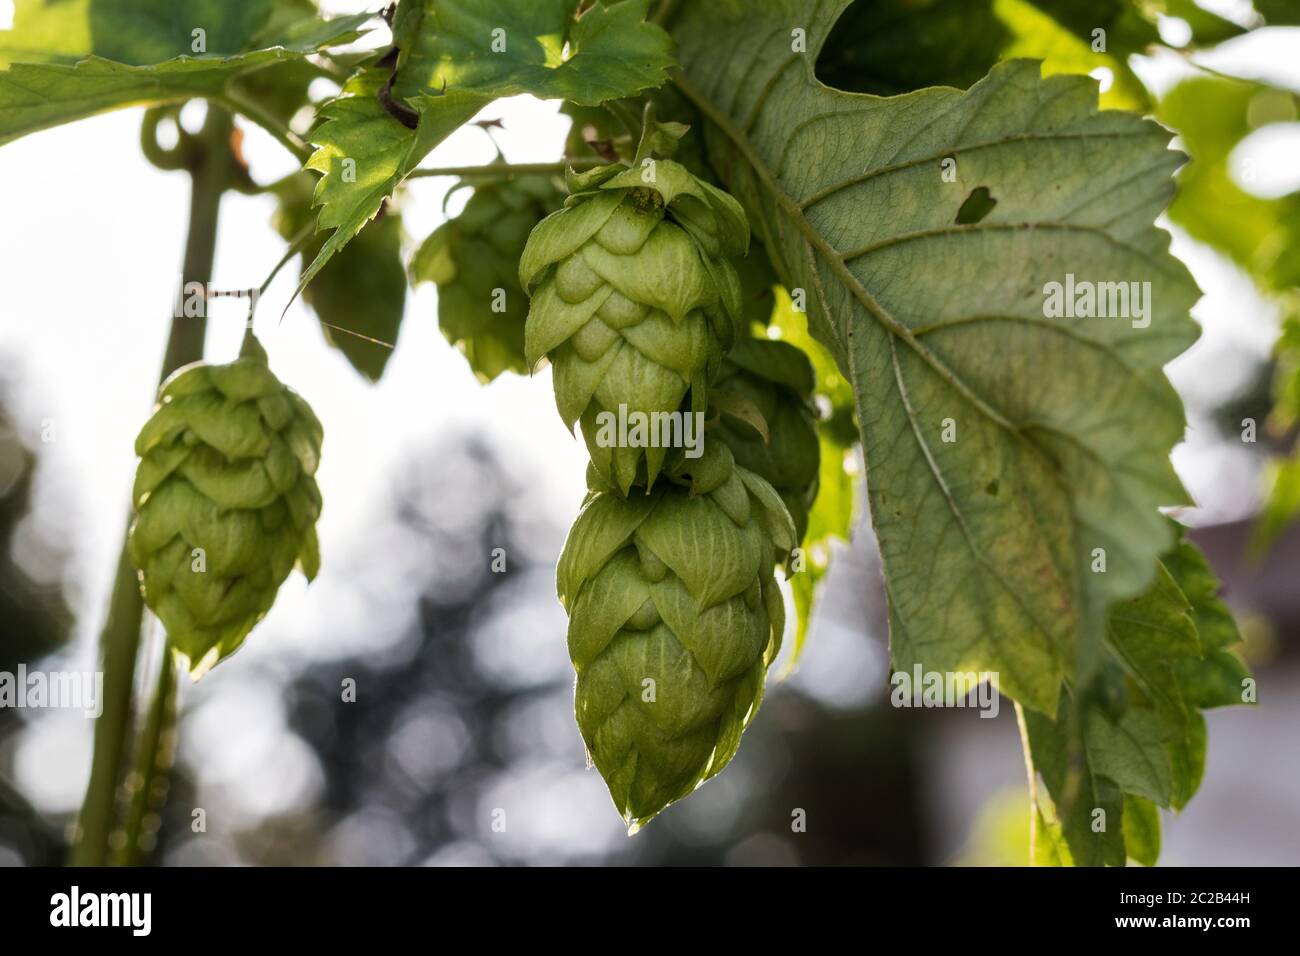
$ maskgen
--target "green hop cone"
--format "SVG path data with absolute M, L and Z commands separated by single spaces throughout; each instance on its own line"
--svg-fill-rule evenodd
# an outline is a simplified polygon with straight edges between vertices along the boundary
M 577 675 L 575 703 L 577 720 L 592 761 L 603 776 L 617 808 L 632 832 L 727 766 L 762 698 L 767 670 L 779 650 L 784 626 L 784 604 L 774 576 L 775 561 L 794 545 L 792 521 L 775 490 L 760 477 L 738 466 L 724 444 L 712 443 L 698 460 L 678 459 L 649 493 L 625 498 L 592 468 L 587 475 L 591 492 L 569 535 L 558 564 L 558 593 L 569 615 L 568 647 Z
M 249 336 L 238 360 L 226 365 L 192 364 L 177 371 L 163 383 L 156 409 L 135 442 L 140 461 L 132 494 L 137 514 L 129 536 L 130 553 L 139 571 L 145 603 L 160 617 L 173 646 L 195 678 L 236 650 L 273 603 L 279 587 L 297 564 L 311 581 L 320 567 L 315 524 L 321 509 L 321 498 L 315 479 L 323 435 L 321 425 L 305 401 L 275 378 L 260 345 Z
M 678 411 L 689 391 L 691 412 L 705 412 L 708 387 L 741 328 L 742 305 L 739 278 L 727 257 L 743 254 L 749 245 L 748 224 L 737 201 L 670 160 L 634 169 L 615 165 L 568 177 L 571 194 L 563 208 L 542 221 L 531 233 L 520 263 L 520 280 L 532 298 L 526 329 L 525 353 L 531 367 L 549 356 L 554 369 L 554 384 L 559 414 L 570 429 L 579 420 L 593 464 L 609 484 L 626 494 L 635 482 L 651 487 L 665 462 L 665 447 L 641 447 L 602 440 L 601 425 L 634 415 L 651 416 Z
M 527 175 L 485 183 L 477 187 L 460 214 L 435 230 L 415 254 L 410 269 L 412 283 L 432 281 L 438 285 L 439 325 L 445 337 L 463 351 L 477 377 L 486 383 L 505 371 L 526 372 L 528 367 L 524 354 L 524 330 L 529 301 L 518 280 L 518 265 L 530 232 L 544 217 L 560 207 L 564 195 L 550 176 Z
M 740 340 L 726 358 L 722 372 L 713 387 L 713 397 L 723 413 L 717 427 L 709 433 L 709 440 L 721 440 L 731 449 L 738 464 L 766 479 L 778 492 L 794 520 L 797 541 L 802 542 L 808 526 L 808 515 L 819 491 L 820 445 L 812 400 L 816 379 L 810 359 L 797 347 L 785 342 L 747 337 Z

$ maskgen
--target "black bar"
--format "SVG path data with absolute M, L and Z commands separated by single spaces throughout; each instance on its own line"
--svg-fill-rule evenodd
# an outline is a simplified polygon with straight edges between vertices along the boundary
M 526 869 L 468 870 L 418 869 L 233 869 L 0 870 L 0 914 L 8 941 L 36 935 L 54 940 L 72 933 L 124 941 L 287 942 L 336 946 L 349 940 L 410 939 L 431 946 L 497 945 L 514 933 L 536 945 L 580 932 L 591 946 L 620 937 L 590 935 L 596 926 L 614 928 L 652 952 L 657 944 L 703 930 L 722 944 L 733 930 L 739 940 L 770 928 L 828 939 L 850 930 L 861 943 L 891 938 L 956 942 L 978 932 L 980 939 L 1074 942 L 1102 937 L 1170 940 L 1195 934 L 1231 941 L 1257 930 L 1285 933 L 1296 921 L 1294 869 L 1033 870 L 1029 869 L 822 869 L 794 870 Z M 67 920 L 74 885 L 84 914 L 90 894 L 149 893 L 149 934 L 137 936 L 125 909 L 117 927 L 53 926 L 51 918 Z M 143 924 L 143 896 L 136 921 Z

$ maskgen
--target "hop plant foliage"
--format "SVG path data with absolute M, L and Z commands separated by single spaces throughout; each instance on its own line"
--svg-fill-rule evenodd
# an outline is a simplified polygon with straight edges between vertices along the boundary
M 319 462 L 323 431 L 308 404 L 272 374 L 261 346 L 250 335 L 238 359 L 227 365 L 193 364 L 176 371 L 161 387 L 158 405 L 135 442 L 140 461 L 132 493 L 137 514 L 130 531 L 129 549 L 138 569 L 145 602 L 162 620 L 172 644 L 196 677 L 233 652 L 272 605 L 279 588 L 296 564 L 311 581 L 320 567 L 315 525 L 322 501 L 314 476 Z
M 812 400 L 816 381 L 810 359 L 798 348 L 785 342 L 752 338 L 741 339 L 726 358 L 722 373 L 712 388 L 715 398 L 726 398 L 718 428 L 709 435 L 723 441 L 732 451 L 738 464 L 764 478 L 777 490 L 792 517 L 798 541 L 802 541 L 808 528 L 809 513 L 819 490 L 820 446 Z M 737 414 L 726 411 L 738 407 L 752 414 Z
M 576 716 L 591 759 L 604 778 L 616 806 L 633 831 L 727 765 L 762 699 L 767 669 L 778 653 L 784 627 L 784 605 L 774 577 L 775 562 L 795 545 L 793 522 L 775 490 L 759 476 L 737 465 L 727 446 L 714 442 L 698 460 L 678 458 L 651 492 L 626 499 L 592 467 L 588 477 L 591 494 L 569 534 L 558 567 L 558 592 L 570 616 L 568 646 L 577 673 Z
M 317 313 L 326 342 L 338 349 L 368 382 L 379 382 L 397 345 L 405 308 L 407 279 L 401 253 L 403 237 L 402 216 L 395 204 L 384 203 L 379 212 L 350 243 L 320 269 L 303 291 L 303 300 Z M 285 241 L 295 240 L 314 220 L 311 177 L 304 174 L 285 178 L 271 187 L 279 202 L 272 222 Z M 322 234 L 313 235 L 303 248 L 302 266 L 304 270 L 313 262 L 328 239 Z
M 661 160 L 634 170 L 617 164 L 570 177 L 570 196 L 562 209 L 543 220 L 531 234 L 520 263 L 520 281 L 532 297 L 525 338 L 526 357 L 532 366 L 548 355 L 553 365 L 557 409 L 568 428 L 580 420 L 591 459 L 606 480 L 624 494 L 639 480 L 651 487 L 664 463 L 666 448 L 602 447 L 596 440 L 600 413 L 675 413 L 689 392 L 692 412 L 706 410 L 709 381 L 718 374 L 723 356 L 743 329 L 739 278 L 726 257 L 744 254 L 750 240 L 746 218 L 735 199 L 671 161 Z
M 483 379 L 551 360 L 560 416 L 588 442 L 591 492 L 559 563 L 582 735 L 621 812 L 634 829 L 727 765 L 759 703 L 784 622 L 773 568 L 785 561 L 793 572 L 796 658 L 833 539 L 853 527 L 855 463 L 870 469 L 866 496 L 889 601 L 891 659 L 897 670 L 989 671 L 1022 712 L 1039 861 L 1116 865 L 1157 860 L 1160 809 L 1181 810 L 1199 786 L 1206 759 L 1205 708 L 1256 703 L 1257 691 L 1209 564 L 1159 510 L 1189 501 L 1168 456 L 1187 428 L 1183 407 L 1162 370 L 1195 340 L 1196 286 L 1155 221 L 1163 212 L 1240 263 L 1292 315 L 1297 264 L 1294 195 L 1261 200 L 1228 183 L 1233 146 L 1255 130 L 1295 118 L 1295 97 L 1262 81 L 1193 78 L 1159 98 L 1159 124 L 1109 107 L 1153 104 L 1124 58 L 1161 43 L 1159 13 L 1187 20 L 1185 51 L 1238 36 L 1246 29 L 1183 0 L 1144 4 L 1035 0 L 942 5 L 905 0 L 721 0 L 681 4 L 628 0 L 403 0 L 383 12 L 323 21 L 308 0 L 17 0 L 12 29 L 0 31 L 0 144 L 56 124 L 131 105 L 168 106 L 201 97 L 265 127 L 305 163 L 302 174 L 260 188 L 243 162 L 240 137 L 188 135 L 164 150 L 145 121 L 151 160 L 194 173 L 196 194 L 234 189 L 279 195 L 286 239 L 317 219 L 299 280 L 334 341 L 367 378 L 379 378 L 405 309 L 399 190 L 434 148 L 496 98 L 520 94 L 559 99 L 576 123 L 569 157 L 614 163 L 567 179 L 568 199 L 550 181 L 481 168 L 466 212 L 429 238 L 410 275 L 439 284 L 440 323 Z M 316 574 L 320 426 L 305 403 L 276 379 L 252 338 L 234 364 L 190 366 L 169 379 L 141 436 L 130 547 L 147 601 L 196 675 L 238 648 L 295 565 Z M 1039 292 L 1066 275 L 1144 284 L 1142 322 L 1068 322 L 1044 309 Z M 82 830 L 87 862 L 102 862 L 112 829 L 129 695 L 110 695 Z M 602 416 L 681 414 L 711 413 L 702 459 L 658 447 L 606 447 Z M 1300 465 L 1279 466 L 1265 538 L 1300 511 Z M 299 121 L 317 77 L 343 82 L 309 127 Z M 138 635 L 134 613 L 113 615 L 107 643 L 127 655 Z M 392 30 L 388 49 L 338 50 L 380 19 Z M 1264 23 L 1297 23 L 1296 0 L 1255 0 Z M 1108 62 L 1116 81 L 1100 101 L 1089 77 Z M 755 324 L 778 329 L 786 346 L 749 338 Z M 804 574 L 787 553 L 799 540 L 810 560 Z M 1090 30 L 1106 35 L 1110 53 L 1089 47 Z M 199 215 L 192 239 L 216 228 Z
M 500 180 L 477 186 L 460 214 L 435 230 L 418 250 L 411 264 L 412 282 L 434 281 L 438 287 L 439 326 L 447 340 L 459 347 L 480 379 L 489 382 L 505 371 L 524 372 L 528 367 L 524 353 L 524 331 L 529 299 L 519 284 L 518 265 L 531 230 L 546 216 L 558 209 L 564 196 L 551 176 L 532 175 Z

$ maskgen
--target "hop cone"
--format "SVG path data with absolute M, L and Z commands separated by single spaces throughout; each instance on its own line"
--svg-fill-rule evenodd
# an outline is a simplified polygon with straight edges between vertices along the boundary
M 591 468 L 587 479 L 592 490 L 567 539 L 558 567 L 558 592 L 570 616 L 567 644 L 577 673 L 575 713 L 591 759 L 602 774 L 619 811 L 633 831 L 725 767 L 737 749 L 742 731 L 761 703 L 767 669 L 780 647 L 785 611 L 773 574 L 776 557 L 794 545 L 792 522 L 774 489 L 760 477 L 736 465 L 727 447 L 712 443 L 698 461 L 680 459 L 650 493 L 625 499 Z
M 525 372 L 528 366 L 524 356 L 524 329 L 529 300 L 519 283 L 518 264 L 531 230 L 547 215 L 559 207 L 564 197 L 550 177 L 533 175 L 487 183 L 477 187 L 460 214 L 435 230 L 417 251 L 411 266 L 413 282 L 434 281 L 438 286 L 439 325 L 445 337 L 463 351 L 477 376 L 486 383 L 505 371 Z
M 279 587 L 297 563 L 310 581 L 320 563 L 315 526 L 322 505 L 315 478 L 322 440 L 322 427 L 306 402 L 271 374 L 262 348 L 250 336 L 237 360 L 227 365 L 193 364 L 177 371 L 162 385 L 158 406 L 136 440 L 136 450 L 141 459 L 132 492 L 137 514 L 129 538 L 130 552 L 139 570 L 145 602 L 161 618 L 171 641 L 196 677 L 235 650 L 273 603 Z
M 600 413 L 671 413 L 678 410 L 689 390 L 691 411 L 703 412 L 707 405 L 707 387 L 741 327 L 741 294 L 735 270 L 725 257 L 742 254 L 748 245 L 748 226 L 739 204 L 730 196 L 694 176 L 678 163 L 665 160 L 637 170 L 615 165 L 570 178 L 571 195 L 564 208 L 543 220 L 531 233 L 520 264 L 520 279 L 532 298 L 526 329 L 526 356 L 532 366 L 548 355 L 553 365 L 557 407 L 568 428 L 580 419 L 591 460 L 607 482 L 624 493 L 637 481 L 652 486 L 665 460 L 665 448 L 603 447 L 597 439 Z
M 731 449 L 738 464 L 766 479 L 778 492 L 794 520 L 797 541 L 802 541 L 807 530 L 809 511 L 816 498 L 819 480 L 820 446 L 812 401 L 816 381 L 812 365 L 805 353 L 789 343 L 747 337 L 740 340 L 726 358 L 723 370 L 713 387 L 715 396 L 739 400 L 747 408 L 758 412 L 766 426 L 766 438 L 750 421 L 725 413 L 708 438 L 722 441 Z

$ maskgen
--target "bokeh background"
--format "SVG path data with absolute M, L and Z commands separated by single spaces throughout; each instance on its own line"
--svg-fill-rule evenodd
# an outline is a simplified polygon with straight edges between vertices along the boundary
M 865 522 L 850 546 L 839 547 L 798 672 L 775 686 L 731 768 L 630 840 L 584 753 L 572 715 L 572 678 L 553 581 L 555 559 L 583 493 L 584 450 L 554 415 L 548 371 L 483 387 L 437 330 L 435 288 L 412 290 L 396 351 L 380 384 L 368 385 L 324 339 L 315 316 L 298 301 L 279 319 L 295 280 L 289 269 L 272 285 L 256 327 L 278 374 L 311 401 L 325 425 L 321 575 L 310 588 L 295 575 L 243 651 L 194 686 L 185 682 L 172 788 L 152 852 L 156 863 L 187 864 L 1023 863 L 1028 819 L 1022 753 L 1010 705 L 991 721 L 970 710 L 908 711 L 888 707 L 887 643 L 877 557 Z M 91 670 L 126 516 L 135 435 L 150 410 L 186 228 L 187 177 L 153 169 L 138 152 L 140 110 L 127 110 L 31 136 L 0 149 L 0 669 Z M 1300 185 L 1300 126 L 1292 109 L 1258 123 L 1202 123 L 1200 150 L 1215 156 L 1232 191 L 1194 193 L 1211 225 L 1199 230 L 1166 224 L 1206 295 L 1195 311 L 1204 337 L 1169 369 L 1189 408 L 1190 430 L 1174 461 L 1199 505 L 1181 515 L 1224 580 L 1259 681 L 1261 706 L 1209 712 L 1209 763 L 1201 792 L 1181 816 L 1165 815 L 1164 864 L 1300 864 L 1300 535 L 1288 532 L 1262 562 L 1246 555 L 1268 460 L 1294 443 L 1292 431 L 1241 442 L 1240 419 L 1268 420 L 1284 304 L 1246 259 L 1204 237 L 1295 201 Z M 88 777 L 92 723 L 76 711 L 0 710 L 0 865 L 59 863 Z M 1164 108 L 1196 116 L 1206 80 L 1245 76 L 1290 99 L 1300 91 L 1300 28 L 1263 28 L 1194 58 L 1167 51 L 1128 62 Z M 226 194 L 214 284 L 221 289 L 256 286 L 282 254 L 271 197 Z M 554 104 L 519 98 L 496 103 L 482 117 L 502 121 L 492 135 L 511 162 L 554 161 L 569 125 Z M 454 181 L 435 177 L 413 183 L 400 210 L 412 247 L 444 220 L 443 197 Z M 442 145 L 425 165 L 489 163 L 496 149 L 482 129 L 466 128 Z M 295 163 L 266 134 L 249 127 L 244 151 L 259 182 L 291 172 Z M 242 333 L 243 306 L 225 301 L 209 324 L 207 356 L 233 359 Z M 1248 23 L 1250 3 L 1204 3 Z M 507 553 L 506 573 L 489 570 L 493 548 Z M 341 703 L 341 684 L 355 679 L 356 703 Z M 192 103 L 182 120 L 197 129 L 203 107 Z M 341 14 L 364 6 L 342 0 L 321 5 Z M 192 832 L 193 809 L 203 808 L 207 832 Z M 791 832 L 795 812 L 803 810 L 807 832 Z M 1188 24 L 1168 18 L 1161 27 L 1175 35 Z M 161 639 L 154 623 L 145 654 Z

